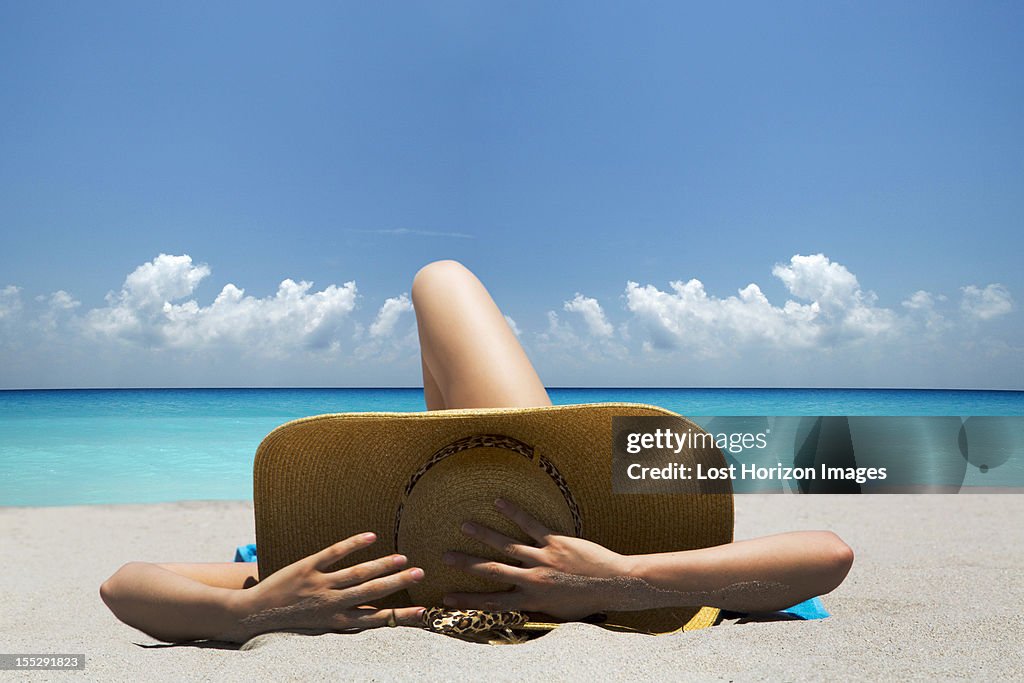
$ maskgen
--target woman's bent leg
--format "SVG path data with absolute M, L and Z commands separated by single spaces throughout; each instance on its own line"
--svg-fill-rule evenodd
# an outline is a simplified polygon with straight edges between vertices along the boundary
M 448 408 L 526 407 L 552 405 L 547 392 L 511 328 L 479 279 L 460 263 L 453 261 L 436 261 L 422 268 L 413 280 L 412 295 L 417 320 L 424 373 L 424 389 L 428 409 Z
M 443 395 L 441 393 L 436 381 L 428 369 L 425 359 L 421 355 L 422 370 L 424 389 L 424 399 L 426 404 L 427 410 L 442 410 L 446 408 Z

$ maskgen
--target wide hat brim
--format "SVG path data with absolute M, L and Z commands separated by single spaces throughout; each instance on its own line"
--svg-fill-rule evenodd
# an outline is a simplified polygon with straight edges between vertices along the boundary
M 292 421 L 271 432 L 259 446 L 254 463 L 254 501 L 259 570 L 261 578 L 351 535 L 373 530 L 380 539 L 370 547 L 347 556 L 345 567 L 398 551 L 407 555 L 411 566 L 423 566 L 426 575 L 413 596 L 404 591 L 377 602 L 382 608 L 416 604 L 435 607 L 446 590 L 496 590 L 443 564 L 439 556 L 452 549 L 500 560 L 500 555 L 465 537 L 457 527 L 469 518 L 526 541 L 526 537 L 492 509 L 495 494 L 508 498 L 557 531 L 578 535 L 619 553 L 633 555 L 695 549 L 730 543 L 733 535 L 733 499 L 727 480 L 698 485 L 688 493 L 612 493 L 613 417 L 660 417 L 679 421 L 680 430 L 704 431 L 685 418 L 657 406 L 621 402 L 527 408 L 468 409 L 406 413 L 355 413 L 323 415 Z M 663 633 L 711 626 L 719 611 L 699 605 L 609 613 L 605 624 L 652 633 Z M 677 454 L 677 462 L 716 467 L 726 466 L 723 454 L 714 448 Z M 521 471 L 526 461 L 542 465 Z

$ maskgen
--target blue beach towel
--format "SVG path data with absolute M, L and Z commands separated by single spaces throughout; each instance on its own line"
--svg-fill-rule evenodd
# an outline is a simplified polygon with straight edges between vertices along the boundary
M 807 620 L 822 619 L 830 616 L 819 597 L 815 597 L 774 613 L 778 615 L 797 620 Z M 237 547 L 234 562 L 257 562 L 256 544 L 248 544 Z M 723 616 L 732 615 L 732 618 L 747 616 L 745 613 L 730 612 L 723 610 Z
M 256 545 L 255 543 L 236 547 L 234 562 L 257 562 Z
M 763 613 L 747 613 L 725 610 L 721 610 L 721 618 L 727 620 L 736 620 L 740 623 L 747 621 L 809 620 L 823 619 L 831 616 L 819 597 L 814 597 L 790 607 L 773 612 Z
M 805 620 L 822 619 L 831 615 L 825 608 L 819 596 L 810 599 L 780 611 L 782 613 L 792 615 L 800 619 Z

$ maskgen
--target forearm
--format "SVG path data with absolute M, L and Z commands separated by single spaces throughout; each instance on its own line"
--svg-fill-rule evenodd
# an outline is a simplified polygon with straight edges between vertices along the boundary
M 136 562 L 125 565 L 101 586 L 100 593 L 105 603 L 120 620 L 159 640 L 173 642 L 209 639 L 242 642 L 252 635 L 245 631 L 246 619 L 249 615 L 246 590 L 209 585 L 154 564 Z
M 745 612 L 774 611 L 831 591 L 843 580 L 852 563 L 852 551 L 831 532 L 793 532 L 695 550 L 625 557 L 623 579 L 634 608 L 704 605 Z

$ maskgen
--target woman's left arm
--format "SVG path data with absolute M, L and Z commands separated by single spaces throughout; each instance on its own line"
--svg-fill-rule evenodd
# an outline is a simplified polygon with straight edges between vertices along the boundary
M 797 531 L 694 550 L 630 556 L 621 555 L 590 541 L 556 534 L 513 504 L 500 500 L 497 508 L 537 543 L 529 546 L 484 527 L 466 523 L 464 533 L 502 552 L 520 566 L 485 560 L 454 552 L 445 553 L 444 561 L 464 571 L 514 585 L 511 591 L 485 594 L 463 593 L 446 595 L 445 603 L 451 607 L 543 612 L 557 618 L 573 619 L 604 611 L 628 611 L 661 607 L 706 605 L 744 612 L 766 612 L 785 608 L 815 596 L 830 592 L 842 582 L 852 565 L 853 552 L 836 534 L 826 531 Z
M 263 632 L 291 629 L 344 630 L 372 628 L 387 625 L 420 625 L 423 607 L 376 609 L 369 604 L 406 588 L 423 579 L 423 570 L 417 567 L 406 568 L 407 557 L 390 555 L 334 570 L 349 554 L 372 545 L 377 539 L 374 533 L 364 533 L 345 539 L 277 571 L 257 583 L 253 566 L 226 567 L 222 565 L 127 563 L 101 585 L 100 596 L 118 619 L 160 641 L 175 642 L 210 639 L 241 643 Z

